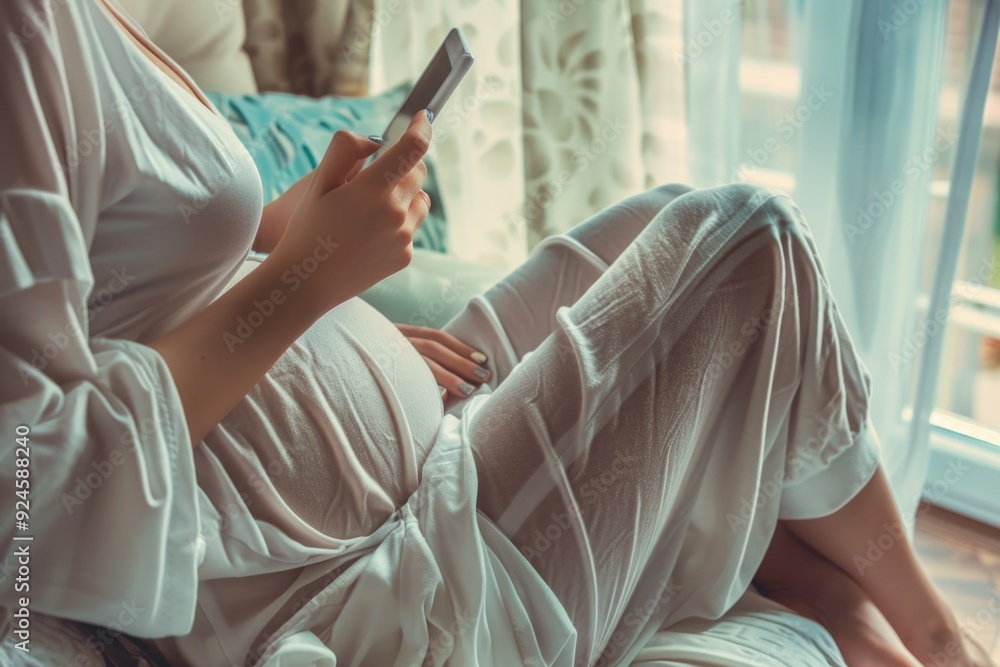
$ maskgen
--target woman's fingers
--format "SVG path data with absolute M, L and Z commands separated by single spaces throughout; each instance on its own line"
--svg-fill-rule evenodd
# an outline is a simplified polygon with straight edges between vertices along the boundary
M 420 190 L 411 202 L 407 222 L 412 225 L 414 231 L 420 227 L 425 221 L 430 209 L 430 198 L 424 190 Z
M 401 197 L 403 201 L 409 202 L 416 197 L 422 189 L 426 177 L 427 171 L 425 163 L 421 160 L 411 169 L 401 177 L 392 192 L 393 196 Z
M 357 134 L 343 130 L 339 130 L 334 135 L 324 156 L 315 170 L 311 185 L 317 189 L 317 194 L 321 195 L 343 185 L 356 175 L 366 159 L 381 147 L 377 142 Z
M 462 356 L 480 364 L 485 363 L 488 359 L 482 352 L 468 345 L 449 333 L 431 327 L 397 324 L 397 328 L 409 338 L 419 338 L 433 340 L 439 342 Z
M 419 190 L 427 170 L 422 161 L 429 147 L 432 134 L 430 123 L 427 121 L 425 112 L 421 112 L 413 118 L 408 128 L 397 142 L 385 150 L 365 171 L 366 178 L 375 179 L 393 189 L 399 186 L 406 188 L 412 197 Z M 408 180 L 412 176 L 418 177 L 418 180 Z
M 401 324 L 395 325 L 415 348 L 428 365 L 438 384 L 446 389 L 449 394 L 459 397 L 467 397 L 481 384 L 490 380 L 492 376 L 490 370 L 482 365 L 486 360 L 485 355 L 446 332 L 427 327 Z
M 355 165 L 350 171 L 345 182 L 349 182 L 355 178 L 358 174 L 363 169 L 368 158 L 372 154 L 370 154 L 363 159 L 359 159 Z M 365 140 L 371 142 L 371 144 L 375 146 L 375 150 L 377 150 L 382 144 L 373 140 L 369 137 L 365 137 Z M 371 151 L 373 155 L 375 151 Z
M 491 375 L 488 369 L 479 365 L 437 341 L 419 338 L 409 339 L 413 345 L 422 356 L 432 359 L 442 367 L 466 381 L 477 385 L 489 380 Z
M 422 338 L 437 341 L 466 358 L 470 359 L 478 364 L 484 364 L 487 360 L 487 356 L 480 351 L 468 345 L 449 333 L 429 327 L 408 325 L 396 325 L 409 337 Z
M 445 388 L 449 394 L 462 398 L 468 397 L 477 389 L 476 385 L 468 382 L 453 372 L 445 368 L 434 359 L 427 356 L 422 355 L 438 385 Z

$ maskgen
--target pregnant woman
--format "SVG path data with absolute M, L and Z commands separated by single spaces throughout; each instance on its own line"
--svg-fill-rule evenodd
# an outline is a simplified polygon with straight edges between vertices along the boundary
M 877 439 L 868 418 L 869 380 L 838 315 L 806 225 L 791 200 L 748 185 L 696 191 L 673 185 L 635 196 L 540 244 L 526 263 L 468 305 L 442 332 L 392 325 L 356 295 L 409 263 L 413 232 L 428 212 L 422 157 L 431 139 L 430 119 L 420 113 L 400 142 L 362 171 L 378 141 L 338 132 L 318 168 L 268 207 L 251 158 L 192 81 L 115 6 L 98 0 L 51 3 L 11 0 L 0 4 L 0 147 L 0 426 L 8 443 L 24 432 L 31 451 L 31 611 L 108 625 L 155 641 L 174 665 L 628 665 L 654 632 L 705 618 L 709 629 L 755 586 L 775 602 L 827 627 L 849 665 L 990 665 L 985 653 L 967 638 L 918 563 L 879 467 Z M 745 665 L 723 637 L 661 664 Z M 896 543 L 873 567 L 859 571 L 852 560 L 889 529 Z M 13 443 L 0 456 L 4 494 L 16 487 Z M 11 563 L 14 516 L 5 511 L 0 539 Z M 840 654 L 816 645 L 814 665 L 842 664 Z M 21 596 L 6 578 L 0 603 L 10 611 Z M 244 268 L 251 248 L 269 254 Z

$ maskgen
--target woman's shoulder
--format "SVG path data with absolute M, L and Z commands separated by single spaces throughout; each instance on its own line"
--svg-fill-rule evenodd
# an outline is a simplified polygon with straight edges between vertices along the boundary
M 42 54 L 53 56 L 88 48 L 95 40 L 94 12 L 99 11 L 98 0 L 1 0 L 0 5 L 0 35 L 7 44 L 13 47 L 15 52 L 23 55 Z
M 100 183 L 103 176 L 103 140 L 97 135 L 103 124 L 99 69 L 105 61 L 97 24 L 98 0 L 0 0 L 0 78 L 5 102 L 0 105 L 0 142 L 14 158 L 0 162 L 0 198 L 17 191 L 19 197 L 51 198 L 57 197 L 65 199 L 88 229 L 100 204 Z M 96 140 L 86 153 L 75 149 L 81 140 L 94 136 Z

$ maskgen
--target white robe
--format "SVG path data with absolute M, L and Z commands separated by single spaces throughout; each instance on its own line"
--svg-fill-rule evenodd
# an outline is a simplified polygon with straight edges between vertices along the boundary
M 164 360 L 146 345 L 219 296 L 247 258 L 261 209 L 260 183 L 249 157 L 218 115 L 158 71 L 92 0 L 53 3 L 47 15 L 28 0 L 0 4 L 0 82 L 8 98 L 0 111 L 0 144 L 12 159 L 0 160 L 0 426 L 9 435 L 19 423 L 31 429 L 32 611 L 114 626 L 157 642 L 175 660 L 200 665 L 571 665 L 628 663 L 659 628 L 723 616 L 745 594 L 778 519 L 823 516 L 851 499 L 878 465 L 877 439 L 866 417 L 870 382 L 836 311 L 806 226 L 790 200 L 746 185 L 694 192 L 671 186 L 639 195 L 540 245 L 526 264 L 467 307 L 447 328 L 488 355 L 494 378 L 472 398 L 442 407 L 431 372 L 390 322 L 357 298 L 322 317 L 193 451 L 179 398 Z M 14 489 L 13 446 L 2 449 L 0 488 Z M 10 563 L 14 517 L 4 515 L 0 540 Z M 4 586 L 0 606 L 15 605 L 14 591 Z

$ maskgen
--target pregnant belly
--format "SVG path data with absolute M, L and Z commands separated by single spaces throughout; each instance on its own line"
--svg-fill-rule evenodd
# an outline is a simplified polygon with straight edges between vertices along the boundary
M 420 468 L 436 436 L 442 416 L 442 405 L 435 380 L 420 356 L 389 320 L 357 297 L 340 305 L 318 321 L 281 357 L 253 391 L 209 434 L 204 443 L 239 494 L 240 504 L 258 520 L 266 521 L 306 539 L 310 528 L 332 537 L 347 538 L 367 535 L 384 522 L 416 490 Z M 216 486 L 227 482 L 219 479 L 219 466 L 215 465 Z

